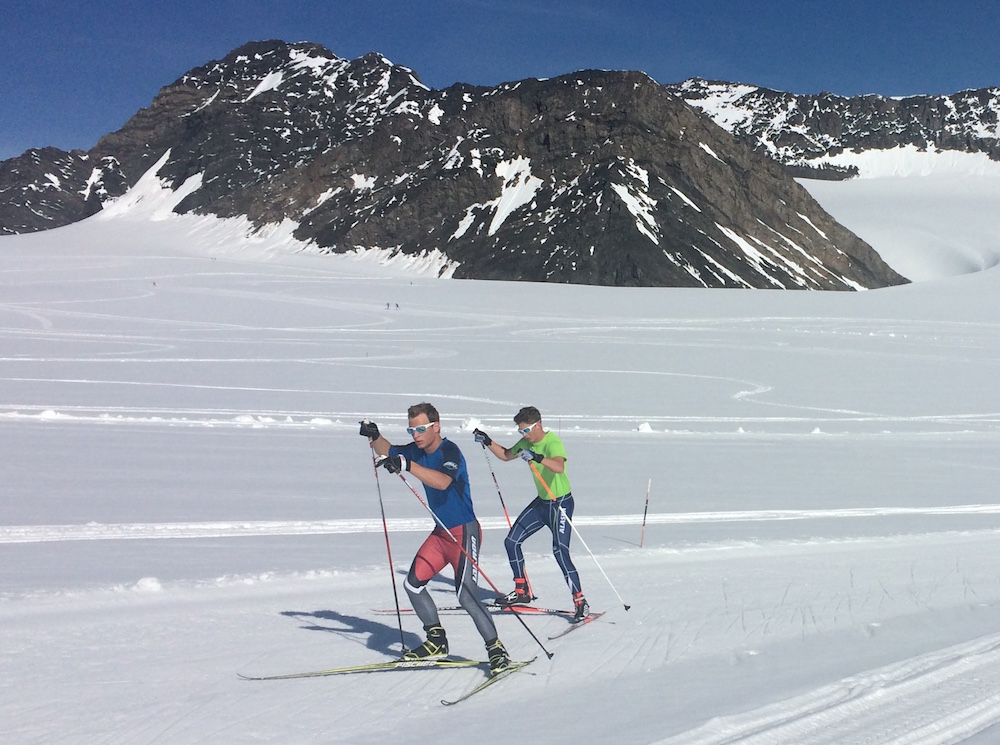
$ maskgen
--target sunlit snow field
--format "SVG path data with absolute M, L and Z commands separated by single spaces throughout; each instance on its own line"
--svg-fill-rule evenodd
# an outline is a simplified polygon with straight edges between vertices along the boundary
M 0 630 L 0 741 L 14 743 L 459 743 L 516 739 L 547 743 L 897 743 L 996 742 L 1000 737 L 1000 386 L 999 177 L 949 168 L 937 173 L 806 184 L 824 206 L 918 283 L 863 293 L 634 289 L 439 280 L 369 259 L 301 254 L 282 228 L 247 241 L 233 222 L 168 215 L 176 195 L 151 193 L 72 227 L 0 240 Z M 502 546 L 506 525 L 500 499 L 516 513 L 533 495 L 527 467 L 488 459 L 470 434 L 479 425 L 505 445 L 516 440 L 510 416 L 524 404 L 536 405 L 567 445 L 579 536 L 573 551 L 588 597 L 606 616 L 576 633 L 548 642 L 566 621 L 539 617 L 526 621 L 554 655 L 550 661 L 514 618 L 497 618 L 500 635 L 516 658 L 540 657 L 531 667 L 456 708 L 439 705 L 475 684 L 481 670 L 405 671 L 293 681 L 247 682 L 236 677 L 390 660 L 401 648 L 395 605 L 378 498 L 384 501 L 397 583 L 432 521 L 396 475 L 376 474 L 356 421 L 368 415 L 393 442 L 405 442 L 405 407 L 424 399 L 441 409 L 444 433 L 464 448 L 484 529 L 482 569 L 505 592 L 511 582 Z M 541 604 L 566 608 L 570 602 L 543 532 L 526 543 L 529 571 Z M 454 655 L 481 659 L 483 645 L 468 616 L 443 616 Z M 423 636 L 416 618 L 403 616 L 404 642 L 413 647 Z M 455 603 L 445 576 L 431 585 L 440 606 Z

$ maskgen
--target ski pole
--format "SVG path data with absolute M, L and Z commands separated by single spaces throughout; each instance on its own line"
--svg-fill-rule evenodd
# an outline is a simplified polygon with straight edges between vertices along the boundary
M 512 522 L 509 516 L 495 472 L 488 454 L 488 449 L 485 443 L 481 443 L 486 460 L 499 496 L 500 502 L 510 529 L 512 526 Z M 535 599 L 532 587 L 526 571 L 524 571 L 524 579 L 528 589 L 528 594 L 529 598 Z
M 649 502 L 651 483 L 651 479 L 650 477 L 647 487 L 647 491 L 641 531 L 640 544 L 639 543 L 640 549 L 643 545 Z
M 375 474 L 384 533 L 390 571 L 398 625 L 400 633 L 401 647 L 402 652 L 406 653 L 405 639 L 402 625 L 400 605 L 392 557 L 386 518 L 380 485 L 376 455 L 372 441 L 369 440 L 372 455 L 373 469 Z
M 627 612 L 630 608 L 630 605 L 626 603 L 616 588 L 583 538 L 576 529 L 567 513 L 542 477 L 534 462 L 529 462 L 529 465 L 534 473 L 556 505 L 558 509 L 566 519 L 570 527 L 577 536 L 620 601 Z
M 419 493 L 405 478 L 401 472 L 397 472 L 401 480 L 430 514 L 438 526 L 457 544 L 459 549 L 478 572 L 498 595 L 503 596 L 500 591 L 475 560 L 458 540 L 442 522 Z M 555 654 L 548 651 L 537 636 L 528 626 L 518 613 L 513 614 L 550 660 Z
M 485 442 L 481 443 L 486 460 L 499 496 L 502 508 L 509 527 L 512 527 L 512 523 L 503 498 L 502 493 L 488 454 L 488 450 Z

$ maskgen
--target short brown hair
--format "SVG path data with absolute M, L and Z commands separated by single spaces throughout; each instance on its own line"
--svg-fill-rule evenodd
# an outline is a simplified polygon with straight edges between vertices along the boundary
M 538 409 L 532 406 L 525 406 L 514 416 L 513 420 L 515 424 L 525 423 L 532 424 L 541 421 L 541 415 Z
M 408 419 L 413 419 L 422 414 L 427 416 L 429 422 L 440 422 L 439 414 L 435 407 L 430 403 L 422 402 L 409 407 L 407 413 Z

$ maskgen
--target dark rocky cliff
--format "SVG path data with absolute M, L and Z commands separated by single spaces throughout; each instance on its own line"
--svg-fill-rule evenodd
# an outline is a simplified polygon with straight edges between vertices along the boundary
M 294 220 L 296 237 L 330 252 L 380 249 L 389 254 L 444 257 L 455 277 L 564 282 L 612 285 L 851 289 L 878 287 L 903 282 L 865 243 L 831 219 L 779 165 L 689 106 L 676 92 L 639 73 L 586 71 L 547 80 L 524 80 L 489 89 L 458 84 L 440 92 L 427 89 L 413 72 L 374 53 L 352 61 L 340 59 L 319 45 L 256 41 L 188 73 L 166 88 L 120 130 L 103 137 L 90 152 L 33 151 L 0 165 L 0 224 L 7 233 L 38 230 L 84 218 L 127 189 L 169 151 L 157 175 L 174 190 L 195 176 L 199 183 L 174 210 L 227 217 L 246 216 L 257 225 Z

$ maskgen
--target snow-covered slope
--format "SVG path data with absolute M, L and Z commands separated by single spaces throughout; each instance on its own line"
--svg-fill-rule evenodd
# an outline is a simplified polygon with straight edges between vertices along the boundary
M 993 743 L 1000 736 L 998 690 L 1000 504 L 996 490 L 1000 400 L 995 381 L 1000 355 L 996 268 L 954 277 L 923 260 L 928 281 L 865 293 L 777 293 L 589 287 L 413 278 L 370 261 L 305 254 L 280 230 L 247 238 L 244 223 L 173 214 L 155 182 L 130 209 L 48 232 L 0 239 L 0 444 L 4 497 L 0 502 L 0 740 L 19 743 L 454 743 L 505 738 L 513 721 L 540 742 L 721 743 Z M 511 416 L 522 404 L 536 404 L 566 442 L 577 507 L 574 555 L 599 622 L 554 642 L 560 619 L 528 620 L 554 656 L 454 709 L 437 704 L 472 685 L 480 671 L 414 671 L 301 681 L 246 682 L 235 676 L 387 660 L 421 639 L 416 620 L 374 613 L 394 605 L 379 503 L 383 498 L 397 583 L 431 522 L 399 477 L 376 475 L 356 420 L 371 415 L 392 441 L 405 441 L 405 406 L 433 400 L 469 461 L 476 507 L 484 523 L 483 570 L 504 590 L 511 581 L 501 545 L 506 525 L 490 467 L 512 512 L 533 494 L 526 467 L 487 461 L 469 432 L 480 425 L 506 445 L 515 441 Z M 859 232 L 879 214 L 904 220 L 917 203 L 924 213 L 904 248 L 916 257 L 989 250 L 990 215 L 955 213 L 982 179 L 956 194 L 929 178 L 832 184 L 819 200 Z M 525 544 L 533 585 L 547 606 L 569 602 L 544 534 Z M 483 647 L 468 617 L 444 616 L 454 654 L 478 658 Z M 517 658 L 541 653 L 519 623 L 498 618 L 500 635 Z M 453 602 L 446 577 L 431 584 L 441 605 Z M 969 245 L 954 245 L 954 226 L 963 224 Z
M 929 166 L 930 173 L 922 175 L 862 178 L 844 182 L 805 180 L 800 181 L 820 203 L 837 219 L 846 221 L 854 232 L 876 247 L 883 259 L 899 273 L 916 282 L 989 269 L 1000 261 L 1000 173 L 981 175 L 956 172 L 946 164 Z M 942 157 L 946 162 L 952 158 L 945 153 Z

